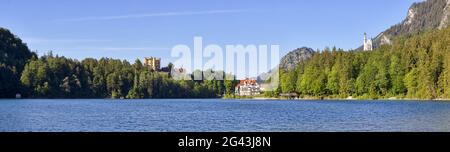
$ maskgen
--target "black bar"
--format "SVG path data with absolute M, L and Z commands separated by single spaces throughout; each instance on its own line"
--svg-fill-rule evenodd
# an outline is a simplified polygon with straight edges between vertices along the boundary
M 133 148 L 152 150 L 163 149 L 169 151 L 271 151 L 277 151 L 281 150 L 296 151 L 307 149 L 323 150 L 331 148 L 337 150 L 341 150 L 354 149 L 361 146 L 372 149 L 382 149 L 393 146 L 406 148 L 427 147 L 443 147 L 447 148 L 450 142 L 450 133 L 290 133 L 286 132 L 280 133 L 183 133 L 178 133 L 0 133 L 0 144 L 2 147 L 6 146 L 19 147 L 23 146 L 34 147 L 53 147 L 57 146 L 65 149 L 92 146 L 99 148 L 124 148 L 128 149 Z M 257 147 L 239 146 L 234 147 L 230 145 L 226 147 L 223 146 L 224 138 L 229 138 L 236 137 L 236 141 L 242 137 L 245 139 L 263 137 L 270 140 L 270 145 Z M 180 140 L 186 138 L 191 139 L 211 139 L 220 143 L 218 144 L 212 143 L 208 149 L 204 146 L 188 147 L 179 146 Z

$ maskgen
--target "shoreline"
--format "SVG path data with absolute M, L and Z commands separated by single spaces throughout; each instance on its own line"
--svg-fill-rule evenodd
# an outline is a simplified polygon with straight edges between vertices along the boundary
M 288 100 L 295 101 L 439 101 L 450 102 L 450 99 L 441 98 L 435 99 L 427 99 L 405 98 L 391 98 L 369 99 L 347 98 L 322 98 L 324 99 L 310 97 L 306 98 L 297 98 L 293 99 L 268 97 L 248 97 L 244 98 L 160 98 L 138 99 L 122 99 L 100 98 L 0 98 L 0 102 L 2 100 L 112 100 L 116 101 L 143 100 L 154 100 L 152 99 L 159 100 L 211 100 L 215 99 L 222 100 L 277 100 L 284 101 Z
M 249 98 L 235 99 L 238 100 L 289 100 L 306 101 L 310 100 L 321 101 L 450 101 L 450 99 L 441 98 L 435 99 L 427 99 L 409 98 L 387 98 L 371 99 L 367 99 L 349 98 L 322 98 L 324 99 L 316 98 L 297 98 L 293 99 L 281 98 L 275 98 L 257 97 L 253 97 L 255 98 L 250 97 Z

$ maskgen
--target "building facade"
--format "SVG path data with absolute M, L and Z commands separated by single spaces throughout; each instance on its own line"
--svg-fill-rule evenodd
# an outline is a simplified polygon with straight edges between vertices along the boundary
M 372 39 L 368 39 L 367 36 L 366 32 L 365 34 L 364 32 L 364 44 L 363 42 L 364 49 L 362 50 L 367 51 L 372 51 L 373 49 L 373 41 Z
M 260 95 L 261 93 L 261 88 L 259 84 L 258 84 L 256 80 L 246 79 L 245 80 L 241 80 L 239 84 L 235 87 L 235 95 L 243 96 L 247 96 Z
M 144 65 L 151 69 L 151 70 L 158 71 L 161 69 L 161 58 L 151 57 L 147 57 L 145 58 L 144 59 Z

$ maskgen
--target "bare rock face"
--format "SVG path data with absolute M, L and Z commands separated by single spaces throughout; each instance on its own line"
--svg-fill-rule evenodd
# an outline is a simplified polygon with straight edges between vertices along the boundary
M 390 45 L 392 43 L 390 38 L 389 38 L 385 35 L 383 33 L 380 35 L 381 39 L 380 45 Z
M 315 53 L 313 49 L 305 47 L 302 47 L 290 52 L 291 53 L 289 53 L 281 59 L 279 68 L 282 69 L 287 70 L 291 70 L 295 68 L 299 62 L 303 61 L 308 59 Z
M 447 27 L 449 25 L 450 11 L 450 0 L 447 0 L 447 3 L 445 9 L 444 7 L 444 12 L 443 17 L 439 26 L 439 30 L 440 29 Z
M 410 25 L 412 23 L 414 18 L 416 14 L 416 11 L 413 9 L 409 9 L 408 13 L 407 18 L 404 23 L 404 25 Z

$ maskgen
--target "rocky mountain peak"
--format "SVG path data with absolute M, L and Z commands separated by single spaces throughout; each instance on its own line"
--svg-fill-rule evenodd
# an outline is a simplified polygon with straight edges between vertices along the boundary
M 313 49 L 307 47 L 304 47 L 293 50 L 281 59 L 279 68 L 282 69 L 287 70 L 291 70 L 295 68 L 297 64 L 303 60 L 309 59 L 315 52 Z

